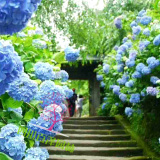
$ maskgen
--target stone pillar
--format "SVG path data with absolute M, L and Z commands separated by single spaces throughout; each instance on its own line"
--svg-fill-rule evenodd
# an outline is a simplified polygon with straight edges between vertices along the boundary
M 89 106 L 89 115 L 91 116 L 95 116 L 97 115 L 96 112 L 98 108 L 100 105 L 100 85 L 98 81 L 96 79 L 96 75 L 95 75 L 91 77 L 90 76 L 89 83 L 89 90 L 90 96 L 89 103 L 90 101 Z

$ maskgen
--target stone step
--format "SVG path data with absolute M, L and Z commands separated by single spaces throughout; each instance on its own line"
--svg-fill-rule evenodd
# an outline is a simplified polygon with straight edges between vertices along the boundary
M 117 124 L 109 124 L 95 125 L 81 125 L 67 124 L 63 124 L 63 128 L 66 129 L 84 129 L 88 130 L 93 129 L 98 130 L 103 129 L 107 130 L 105 129 L 123 129 L 123 127 L 121 125 Z
M 64 139 L 62 140 L 66 139 L 64 140 L 68 139 L 72 139 L 85 140 L 100 140 L 104 141 L 111 140 L 113 141 L 116 140 L 114 141 L 119 140 L 129 140 L 131 138 L 130 135 L 125 134 L 123 135 L 104 135 L 84 134 L 80 135 L 82 134 L 68 134 L 66 135 L 70 137 L 66 137 L 58 135 L 54 138 L 59 139 Z
M 95 147 L 76 147 L 74 148 L 74 152 L 72 153 L 68 152 L 70 151 L 65 151 L 65 149 L 61 150 L 63 149 L 56 147 L 52 146 L 48 146 L 44 148 L 48 149 L 49 154 L 64 155 L 82 155 L 99 156 L 107 156 L 107 157 L 111 156 L 116 157 L 116 156 L 121 157 L 127 157 L 138 156 L 142 156 L 143 154 L 143 152 L 141 148 L 137 147 L 128 147 L 118 148 L 114 148 L 98 147 L 99 148 Z
M 92 117 L 86 117 L 78 118 L 72 117 L 68 119 L 71 120 L 81 120 L 79 121 L 84 120 L 115 120 L 115 117 L 111 117 L 99 116 L 94 116 Z
M 118 121 L 114 120 L 69 120 L 71 119 L 64 121 L 63 124 L 81 124 L 85 125 L 83 124 L 87 125 L 85 124 L 89 125 L 92 124 L 90 125 L 95 124 L 118 124 Z
M 70 143 L 72 145 L 73 143 L 75 147 L 137 147 L 137 143 L 134 141 L 129 140 L 117 141 L 106 141 L 90 140 L 65 140 L 66 144 Z M 45 144 L 41 143 L 41 146 L 49 146 L 50 144 L 50 142 L 47 143 L 49 144 Z M 57 139 L 53 144 L 53 146 L 55 146 L 57 141 Z
M 142 156 L 138 156 L 129 158 L 127 157 L 112 157 L 96 156 L 85 156 L 77 155 L 79 156 L 73 155 L 50 155 L 49 159 L 47 160 L 150 160 L 150 158 Z
M 126 134 L 126 131 L 121 129 L 109 130 L 88 130 L 82 129 L 84 130 L 78 129 L 74 130 L 76 129 L 63 129 L 62 133 L 65 134 L 95 134 L 106 135 L 121 134 Z

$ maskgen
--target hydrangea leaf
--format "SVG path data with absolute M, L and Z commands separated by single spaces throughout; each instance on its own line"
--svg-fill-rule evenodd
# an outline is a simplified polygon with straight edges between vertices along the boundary
M 32 108 L 27 112 L 26 112 L 24 116 L 24 120 L 28 121 L 27 122 L 31 120 L 34 116 L 34 109 Z
M 18 108 L 22 106 L 23 102 L 24 101 L 20 101 L 14 100 L 14 99 L 10 97 L 11 98 L 7 99 L 3 105 L 5 105 L 7 109 L 8 108 Z
M 36 106 L 41 103 L 42 103 L 42 101 L 34 100 L 33 99 L 30 103 L 31 105 Z
M 18 123 L 19 122 L 22 120 L 23 116 L 13 111 L 11 111 L 10 115 L 13 120 L 14 121 Z
M 4 110 L 7 110 L 6 102 L 9 97 L 10 96 L 6 93 L 4 94 L 0 97 L 2 104 Z
M 0 153 L 0 159 L 3 160 L 14 160 L 11 158 L 7 155 L 1 152 Z
M 28 71 L 32 71 L 34 67 L 33 64 L 34 63 L 29 62 L 25 64 L 25 70 Z
M 64 52 L 57 52 L 59 53 L 54 53 L 53 58 L 57 63 L 63 63 L 61 62 L 65 61 L 65 56 Z

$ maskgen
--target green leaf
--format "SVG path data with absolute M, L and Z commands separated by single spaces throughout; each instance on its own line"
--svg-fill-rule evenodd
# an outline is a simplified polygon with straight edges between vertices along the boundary
M 5 123 L 1 122 L 0 123 L 0 128 L 1 128 L 6 125 Z
M 65 60 L 64 56 L 65 56 L 64 52 L 57 52 L 59 53 L 55 53 L 53 56 L 53 58 L 57 63 L 61 63 Z
M 13 111 L 11 111 L 10 115 L 13 120 L 17 122 L 20 122 L 22 120 L 23 116 Z
M 24 120 L 28 121 L 27 122 L 31 120 L 34 116 L 34 109 L 32 108 L 27 112 L 26 112 L 24 116 Z
M 10 98 L 8 94 L 7 93 L 5 94 L 0 97 L 2 104 L 4 110 L 7 110 L 6 102 L 8 98 Z
M 22 106 L 23 102 L 24 101 L 20 101 L 14 100 L 14 99 L 10 97 L 10 98 L 6 100 L 4 104 L 6 106 L 4 107 L 11 108 L 18 108 Z
M 28 71 L 33 71 L 33 66 L 34 68 L 33 63 L 29 62 L 27 62 L 25 66 L 25 70 Z
M 31 105 L 36 107 L 38 104 L 42 103 L 42 101 L 34 100 L 33 99 L 30 103 Z
M 34 147 L 35 141 L 30 139 L 25 139 L 25 140 L 27 143 L 27 147 L 29 148 Z
M 14 160 L 11 158 L 7 155 L 1 152 L 0 153 L 0 160 Z

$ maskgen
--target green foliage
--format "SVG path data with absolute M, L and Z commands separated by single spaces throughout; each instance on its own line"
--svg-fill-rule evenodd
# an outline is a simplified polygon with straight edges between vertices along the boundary
M 37 24 L 45 30 L 47 35 L 52 39 L 53 35 L 60 31 L 63 31 L 62 34 L 69 38 L 71 45 L 75 45 L 77 47 L 86 48 L 80 52 L 82 57 L 86 62 L 86 55 L 92 55 L 90 56 L 96 55 L 103 56 L 108 54 L 112 49 L 115 44 L 120 44 L 121 40 L 119 36 L 123 37 L 126 34 L 124 29 L 117 31 L 113 23 L 114 19 L 118 16 L 123 15 L 128 17 L 131 12 L 137 13 L 139 11 L 144 8 L 152 8 L 153 0 L 125 0 L 117 1 L 109 0 L 105 3 L 105 7 L 102 11 L 94 9 L 90 9 L 84 1 L 81 6 L 77 5 L 77 4 L 74 0 L 70 0 L 67 2 L 63 0 L 60 0 L 53 2 L 46 3 L 46 1 L 42 0 L 42 4 L 39 8 L 36 16 L 32 21 L 32 23 Z M 155 2 L 154 6 L 157 6 L 157 3 Z M 65 10 L 65 5 L 67 7 Z
M 0 159 L 3 160 L 14 160 L 11 158 L 7 155 L 1 152 L 0 153 Z
M 24 116 L 24 120 L 28 121 L 27 122 L 31 120 L 33 117 L 34 119 L 34 109 L 32 108 L 27 112 L 26 112 Z

